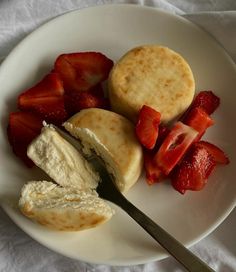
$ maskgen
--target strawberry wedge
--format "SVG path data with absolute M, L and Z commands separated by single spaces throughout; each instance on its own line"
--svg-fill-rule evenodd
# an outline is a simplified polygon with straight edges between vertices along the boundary
M 198 94 L 194 99 L 192 103 L 186 113 L 186 114 L 191 110 L 198 107 L 205 111 L 208 115 L 210 115 L 219 107 L 220 103 L 220 98 L 217 96 L 211 91 L 202 91 L 198 93 Z M 181 122 L 185 117 L 185 113 L 181 119 Z
M 201 190 L 207 182 L 207 180 L 214 168 L 216 164 L 212 155 L 208 151 L 205 147 L 194 144 L 189 151 L 184 157 L 180 164 L 175 168 L 171 175 L 172 186 L 178 191 L 182 194 L 184 194 L 186 190 L 190 190 L 197 191 Z
M 162 172 L 157 166 L 155 163 L 154 159 L 153 159 L 154 157 L 152 153 L 145 150 L 144 153 L 144 167 L 146 175 L 146 180 L 149 185 L 151 185 L 155 183 L 160 182 L 164 177 L 163 173 Z
M 34 164 L 27 156 L 27 148 L 28 146 L 35 137 L 40 134 L 43 120 L 35 114 L 27 112 L 14 112 L 9 114 L 9 122 L 7 130 L 8 134 L 8 138 L 11 145 L 14 153 L 24 161 L 24 162 L 28 167 L 32 167 Z
M 198 133 L 197 138 L 196 136 L 195 141 L 198 141 L 203 135 L 208 127 L 212 126 L 214 123 L 214 122 L 210 116 L 201 108 L 199 107 L 197 107 L 190 110 L 185 117 L 183 121 L 183 123 L 195 129 Z
M 64 90 L 62 82 L 57 73 L 50 73 L 44 77 L 41 81 L 31 88 L 23 92 L 18 98 L 18 106 L 20 110 L 27 111 L 31 111 L 37 114 L 42 118 L 48 122 L 56 124 L 60 124 L 67 119 L 67 113 L 65 109 L 64 98 Z
M 159 148 L 163 142 L 164 140 L 167 136 L 170 131 L 170 128 L 163 124 L 160 124 L 158 130 L 158 135 L 155 147 L 156 150 L 159 149 Z
M 179 121 L 172 128 L 163 142 L 159 149 L 154 158 L 155 163 L 160 170 L 167 176 L 176 165 L 182 158 L 187 150 L 194 141 L 198 133 L 197 131 Z
M 73 93 L 70 94 L 65 96 L 65 101 L 66 109 L 70 116 L 78 112 L 83 109 L 90 108 L 99 108 L 108 109 L 109 107 L 109 101 L 108 99 L 104 97 L 102 86 L 99 83 L 98 85 L 89 90 L 81 92 Z
M 63 81 L 65 90 L 67 94 L 72 92 L 85 91 L 90 89 L 95 86 L 102 81 L 106 80 L 113 65 L 113 61 L 108 58 L 104 55 L 100 53 L 96 52 L 83 52 L 79 53 L 61 54 L 56 60 L 54 67 L 54 71 L 58 73 Z
M 206 141 L 200 141 L 195 144 L 195 145 L 201 147 L 205 148 L 212 156 L 217 164 L 221 164 L 225 165 L 230 163 L 229 159 L 223 151 L 218 147 L 213 144 Z
M 137 137 L 142 145 L 148 149 L 153 149 L 155 145 L 158 135 L 158 128 L 160 123 L 160 119 L 161 117 L 160 113 L 148 106 L 144 105 L 139 112 L 138 121 L 136 125 L 136 133 Z

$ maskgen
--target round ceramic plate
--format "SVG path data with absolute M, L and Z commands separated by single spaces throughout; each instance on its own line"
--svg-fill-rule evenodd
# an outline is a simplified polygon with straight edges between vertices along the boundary
M 0 84 L 1 88 L 0 97 L 1 125 L 0 143 L 1 149 L 0 178 L 1 182 L 0 186 L 1 204 L 3 208 L 16 224 L 37 241 L 49 248 L 62 254 L 76 259 L 94 263 L 101 263 L 113 265 L 125 265 L 138 264 L 161 259 L 167 256 L 163 249 L 124 212 L 115 206 L 116 214 L 108 223 L 93 229 L 77 232 L 58 232 L 49 230 L 29 220 L 20 214 L 16 206 L 21 186 L 28 180 L 41 180 L 45 177 L 41 170 L 37 169 L 29 170 L 13 154 L 7 140 L 6 131 L 8 115 L 10 111 L 16 110 L 16 98 L 21 91 L 37 82 L 43 75 L 50 71 L 57 56 L 62 53 L 84 51 L 100 51 L 115 61 L 131 48 L 142 44 L 159 44 L 167 46 L 180 53 L 189 62 L 196 80 L 196 91 L 208 89 L 212 89 L 221 99 L 221 106 L 214 115 L 215 124 L 205 135 L 206 139 L 224 149 L 230 158 L 231 164 L 225 167 L 218 167 L 202 192 L 188 192 L 183 196 L 173 189 L 168 181 L 149 187 L 142 176 L 138 182 L 131 191 L 127 194 L 127 198 L 175 237 L 188 247 L 208 234 L 221 223 L 234 207 L 236 191 L 235 175 L 236 177 L 235 156 L 236 144 L 235 137 L 236 75 L 235 66 L 223 49 L 208 34 L 185 19 L 156 9 L 130 5 L 107 5 L 75 11 L 56 18 L 39 28 L 22 41 L 9 55 L 0 68 Z

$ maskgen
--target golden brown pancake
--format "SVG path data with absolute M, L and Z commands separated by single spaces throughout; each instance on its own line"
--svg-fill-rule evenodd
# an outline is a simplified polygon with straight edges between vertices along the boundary
M 90 152 L 90 149 L 94 150 L 98 155 L 102 157 L 108 169 L 114 176 L 120 191 L 126 191 L 133 185 L 134 185 L 141 173 L 143 164 L 143 160 L 142 149 L 136 137 L 134 126 L 128 119 L 114 112 L 96 108 L 89 108 L 81 111 L 73 116 L 67 121 L 64 123 L 64 127 L 74 136 L 81 140 L 84 147 L 84 152 Z
M 108 82 L 109 86 L 109 96 L 112 108 L 116 112 L 125 116 L 132 121 L 136 122 L 139 110 L 144 104 L 153 108 L 161 113 L 161 120 L 166 123 L 171 121 L 177 117 L 188 108 L 193 99 L 195 88 L 195 84 L 193 74 L 188 64 L 181 55 L 166 47 L 155 45 L 145 45 L 133 49 L 126 53 L 116 64 L 111 71 Z

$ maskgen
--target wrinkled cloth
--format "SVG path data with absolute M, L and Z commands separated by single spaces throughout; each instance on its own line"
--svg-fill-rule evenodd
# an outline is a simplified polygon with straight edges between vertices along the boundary
M 29 33 L 42 24 L 56 16 L 75 9 L 104 4 L 121 3 L 137 4 L 156 7 L 184 17 L 197 24 L 207 31 L 222 45 L 236 63 L 236 0 L 167 0 L 114 1 L 110 0 L 56 0 L 0 0 L 0 61 L 6 57 L 14 47 L 18 43 Z M 48 272 L 83 272 L 87 271 L 110 272 L 179 272 L 184 270 L 174 259 L 170 257 L 163 260 L 142 265 L 122 267 L 115 267 L 104 265 L 94 265 L 81 262 L 65 257 L 46 248 L 35 241 L 26 234 L 13 223 L 4 212 L 0 208 L 0 272 Z M 236 271 L 236 242 L 235 238 L 236 222 L 236 210 L 234 210 L 227 219 L 213 232 L 195 245 L 191 247 L 192 251 L 212 267 L 215 271 L 224 272 L 231 272 Z

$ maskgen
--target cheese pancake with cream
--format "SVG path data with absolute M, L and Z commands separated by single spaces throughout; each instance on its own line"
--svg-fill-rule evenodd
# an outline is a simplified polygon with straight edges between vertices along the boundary
M 96 188 L 99 180 L 98 174 L 94 172 L 91 166 L 79 152 L 78 150 L 67 141 L 51 126 L 45 126 L 42 130 L 40 135 L 34 139 L 28 147 L 27 152 L 28 157 L 39 167 L 44 171 L 56 182 L 60 185 L 64 187 L 75 187 L 79 189 L 84 188 Z
M 109 86 L 109 96 L 112 107 L 112 110 L 125 116 L 132 121 L 136 122 L 139 110 L 144 104 L 149 106 L 160 112 L 162 122 L 166 123 L 173 120 L 186 110 L 191 103 L 194 95 L 195 85 L 193 74 L 188 64 L 181 55 L 166 47 L 154 45 L 148 45 L 135 48 L 126 53 L 116 64 L 111 71 L 108 82 Z

